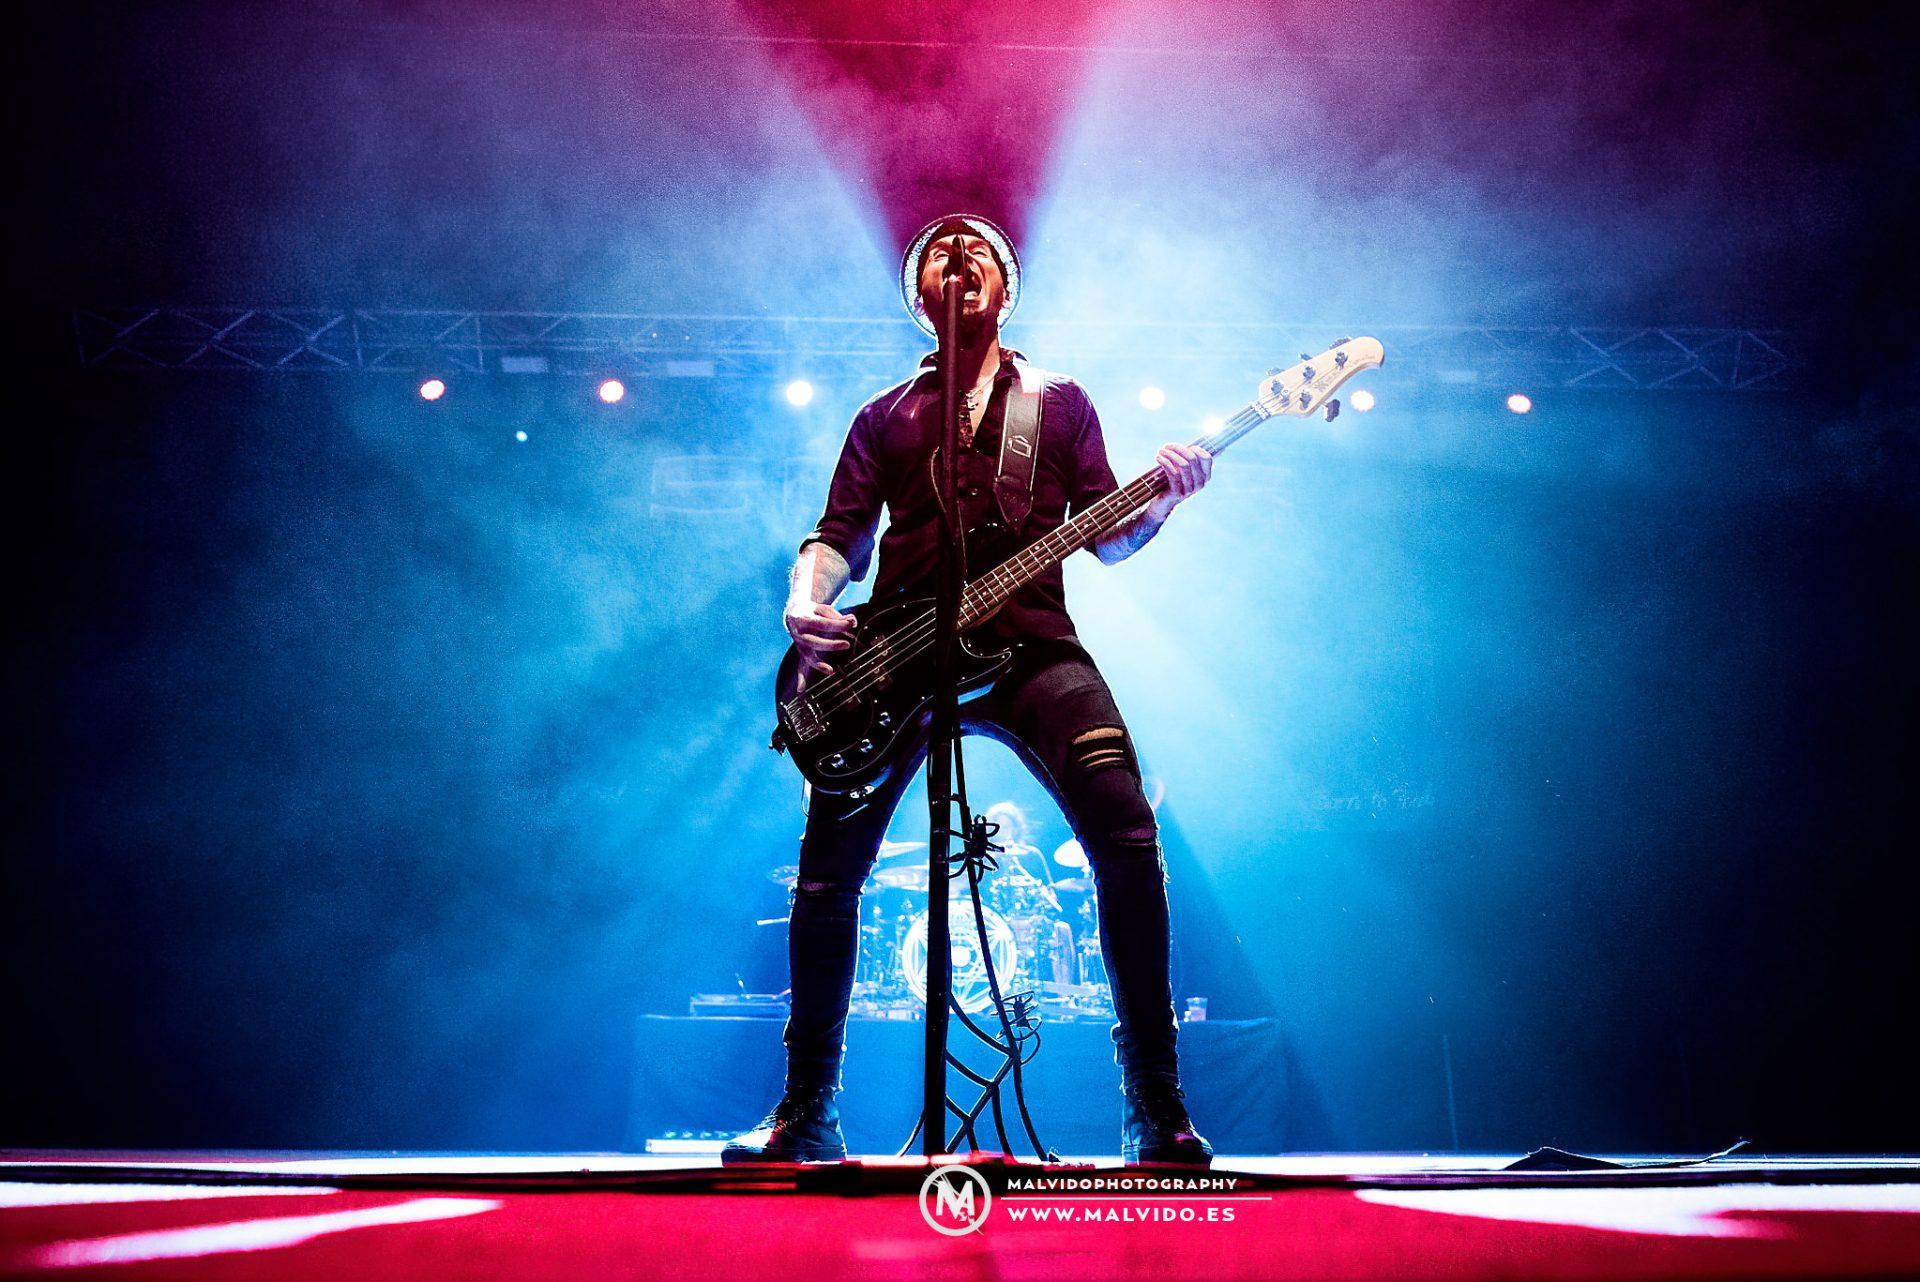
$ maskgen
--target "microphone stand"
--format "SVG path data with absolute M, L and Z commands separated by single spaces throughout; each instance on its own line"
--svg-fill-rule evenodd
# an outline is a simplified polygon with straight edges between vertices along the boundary
M 942 372 L 942 427 L 939 436 L 940 465 L 936 472 L 939 542 L 935 611 L 935 676 L 927 774 L 930 815 L 924 1086 L 922 1120 L 923 1153 L 930 1159 L 946 1153 L 947 1049 L 952 972 L 949 887 L 953 803 L 953 751 L 959 731 L 955 660 L 964 571 L 959 518 L 960 435 L 959 418 L 963 405 L 959 382 L 960 321 L 966 285 L 966 271 L 961 239 L 956 235 L 943 284 L 944 325 L 939 333 L 939 359 Z

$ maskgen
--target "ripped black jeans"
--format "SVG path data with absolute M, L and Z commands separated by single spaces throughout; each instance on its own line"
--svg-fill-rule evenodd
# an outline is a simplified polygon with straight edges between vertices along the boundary
M 1010 747 L 1054 797 L 1087 853 L 1095 877 L 1102 950 L 1118 1018 L 1113 1033 L 1123 1084 L 1154 1079 L 1177 1081 L 1176 1032 L 1169 972 L 1169 921 L 1164 867 L 1155 818 L 1142 789 L 1134 748 L 1105 680 L 1080 645 L 1065 641 L 1029 642 L 991 691 L 961 706 L 963 732 L 988 735 Z M 789 1088 L 839 1085 L 846 1022 L 857 960 L 860 894 L 893 813 L 925 754 L 924 741 L 879 790 L 862 799 L 814 793 L 802 843 L 789 927 L 792 1002 L 785 1036 Z

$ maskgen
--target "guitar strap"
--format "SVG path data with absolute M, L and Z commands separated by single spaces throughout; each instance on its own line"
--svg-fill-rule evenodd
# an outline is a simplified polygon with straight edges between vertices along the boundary
M 1010 533 L 1020 531 L 1033 507 L 1033 484 L 1042 424 L 1043 391 L 1048 372 L 1016 358 L 1014 362 L 1019 386 L 1008 390 L 994 488 L 996 503 Z M 917 414 L 931 394 L 909 386 L 893 404 L 891 412 Z M 939 451 L 937 447 L 928 458 L 929 475 L 937 497 L 939 490 Z
M 994 488 L 997 502 L 1008 529 L 1016 532 L 1023 527 L 1033 505 L 1033 484 L 1042 419 L 1042 394 L 1047 372 L 1016 359 L 1019 386 L 1008 391 L 1004 414 L 997 473 Z

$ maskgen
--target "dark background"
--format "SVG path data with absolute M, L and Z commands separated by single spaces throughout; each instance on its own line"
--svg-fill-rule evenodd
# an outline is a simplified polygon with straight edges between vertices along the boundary
M 409 376 L 83 369 L 67 308 L 172 303 L 890 317 L 898 236 L 954 202 L 1005 218 L 1027 247 L 1026 319 L 1151 324 L 1188 318 L 1368 325 L 1770 325 L 1803 334 L 1809 361 L 1781 390 L 1534 392 L 1532 416 L 1504 412 L 1505 387 L 1444 385 L 1420 368 L 1382 371 L 1380 411 L 1327 430 L 1252 438 L 1137 563 L 1069 578 L 1077 615 L 1167 793 L 1182 992 L 1211 995 L 1214 1017 L 1277 1017 L 1296 1046 L 1288 1107 L 1300 1148 L 1705 1150 L 1745 1135 L 1771 1151 L 1914 1151 L 1920 1124 L 1897 1049 L 1913 1014 L 1914 368 L 1906 259 L 1914 97 L 1889 7 L 1611 4 L 1548 17 L 1539 6 L 1375 6 L 1335 28 L 1307 7 L 983 6 L 953 29 L 926 6 L 557 6 L 525 20 L 463 5 L 68 7 L 36 16 L 24 43 L 9 505 L 9 785 L 0 1143 L 17 1146 L 603 1149 L 621 1142 L 633 1016 L 683 1011 L 690 992 L 781 986 L 772 866 L 791 862 L 800 824 L 793 772 L 763 749 L 785 571 L 849 412 L 917 349 L 829 379 L 803 412 L 780 403 L 776 379 L 651 380 L 607 408 L 582 378 L 479 376 L 428 405 Z M 1081 361 L 1123 478 L 1203 412 L 1230 412 L 1260 370 Z M 745 514 L 687 510 L 661 488 L 688 466 L 728 476 Z M 981 748 L 975 796 L 1015 796 L 1066 837 L 1009 760 Z M 1133 390 L 1157 372 L 1186 421 L 1135 409 Z

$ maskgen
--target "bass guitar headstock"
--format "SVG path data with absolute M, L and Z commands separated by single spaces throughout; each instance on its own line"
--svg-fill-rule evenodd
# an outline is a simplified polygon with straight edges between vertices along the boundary
M 1327 406 L 1329 420 L 1337 413 L 1338 402 L 1331 400 L 1340 387 L 1358 373 L 1384 365 L 1384 350 L 1379 340 L 1369 337 L 1341 339 L 1327 350 L 1315 356 L 1303 356 L 1299 363 L 1287 369 L 1275 371 L 1264 378 L 1252 403 L 1264 418 L 1282 415 L 1307 416 Z

